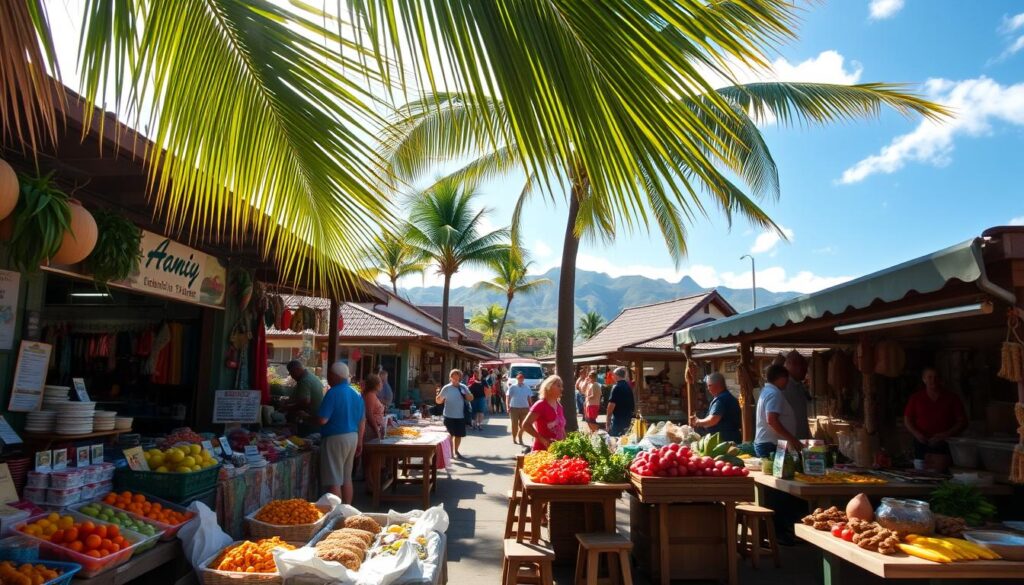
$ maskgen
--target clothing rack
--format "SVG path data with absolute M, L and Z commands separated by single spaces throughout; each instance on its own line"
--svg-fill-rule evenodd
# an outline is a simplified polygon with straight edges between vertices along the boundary
M 130 332 L 137 332 L 160 325 L 162 319 L 123 319 L 113 320 L 109 319 L 83 320 L 76 320 L 72 321 L 64 319 L 58 320 L 49 320 L 45 319 L 41 322 L 43 327 L 59 327 L 68 329 L 76 333 L 91 334 Z

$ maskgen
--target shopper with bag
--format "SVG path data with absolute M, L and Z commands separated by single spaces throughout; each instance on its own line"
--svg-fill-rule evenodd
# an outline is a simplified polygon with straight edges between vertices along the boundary
M 466 414 L 472 395 L 467 387 L 461 383 L 462 373 L 459 369 L 452 369 L 449 376 L 450 382 L 438 391 L 435 400 L 438 405 L 443 405 L 444 424 L 452 438 L 453 442 L 454 457 L 461 460 L 460 446 L 462 438 L 466 436 L 467 430 L 467 419 Z

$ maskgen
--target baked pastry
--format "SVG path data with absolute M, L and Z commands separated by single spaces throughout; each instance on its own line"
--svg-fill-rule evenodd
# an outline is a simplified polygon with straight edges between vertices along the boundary
M 381 532 L 381 527 L 379 523 L 369 516 L 363 515 L 356 515 L 344 519 L 344 528 L 353 528 L 367 531 L 373 534 L 377 534 Z
M 360 538 L 368 548 L 372 544 L 374 537 L 373 533 L 365 530 L 354 528 L 343 528 L 331 533 L 328 538 L 334 534 L 354 536 Z
M 316 556 L 327 561 L 339 562 L 347 568 L 353 571 L 358 571 L 362 563 L 362 557 L 348 549 L 340 546 L 330 546 L 336 543 L 325 543 L 329 545 L 324 547 L 316 546 Z

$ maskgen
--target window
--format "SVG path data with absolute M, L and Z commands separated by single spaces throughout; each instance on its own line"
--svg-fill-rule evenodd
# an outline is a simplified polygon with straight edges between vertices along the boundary
M 705 305 L 703 308 L 703 313 L 706 314 L 710 314 L 710 305 Z

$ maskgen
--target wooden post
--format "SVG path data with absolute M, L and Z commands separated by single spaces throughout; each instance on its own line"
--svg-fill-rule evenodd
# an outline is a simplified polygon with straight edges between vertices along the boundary
M 636 378 L 636 382 L 637 394 L 645 390 L 645 382 L 643 373 L 644 371 L 644 363 L 642 359 L 641 359 L 636 362 L 636 370 L 637 374 Z
M 874 347 L 870 340 L 865 336 L 860 339 L 856 352 L 857 365 L 862 377 L 862 385 L 864 420 L 864 427 L 867 434 L 871 436 L 876 435 L 878 410 L 877 405 L 877 390 L 874 383 Z
M 327 362 L 324 369 L 325 375 L 328 370 L 338 359 L 338 339 L 339 333 L 338 324 L 340 309 L 340 305 L 338 301 L 332 298 L 330 302 L 329 317 L 329 329 L 327 347 Z
M 753 358 L 752 345 L 748 342 L 740 342 L 739 347 L 739 355 L 740 359 L 737 370 L 740 387 L 740 400 L 742 419 L 742 435 L 745 442 L 753 441 L 756 429 L 755 410 L 755 402 L 753 394 L 755 383 L 754 372 L 755 366 Z

